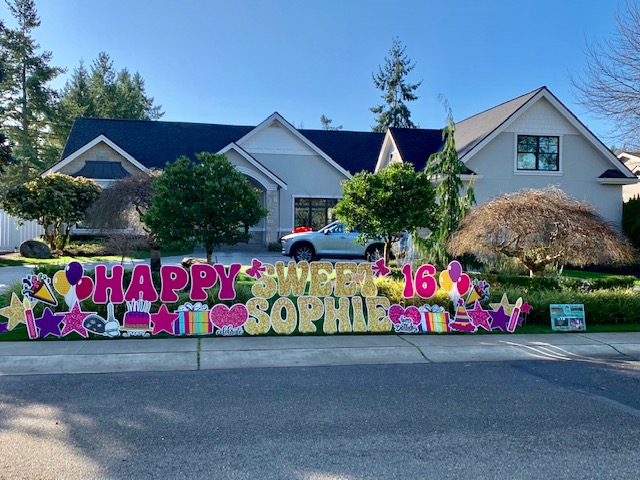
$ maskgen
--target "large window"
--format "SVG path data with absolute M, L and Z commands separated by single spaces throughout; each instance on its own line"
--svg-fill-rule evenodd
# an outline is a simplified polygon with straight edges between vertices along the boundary
M 295 223 L 294 227 L 307 226 L 317 230 L 335 220 L 334 209 L 339 199 L 317 198 L 295 198 Z
M 555 136 L 529 136 L 519 135 L 517 143 L 517 170 L 534 171 L 559 171 L 559 137 Z

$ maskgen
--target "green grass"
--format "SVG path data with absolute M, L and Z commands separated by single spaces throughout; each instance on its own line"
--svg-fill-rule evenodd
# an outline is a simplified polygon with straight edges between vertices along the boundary
M 603 278 L 611 278 L 620 277 L 620 275 L 598 272 L 593 272 L 577 270 L 563 270 L 563 277 L 574 278 L 590 279 Z M 640 286 L 640 279 L 636 279 L 635 284 L 636 285 Z
M 82 256 L 63 256 L 47 259 L 36 259 L 23 257 L 18 254 L 7 254 L 5 255 L 0 255 L 0 267 L 15 266 L 46 265 L 64 265 L 72 261 L 87 262 L 120 262 L 123 258 L 118 255 Z M 147 251 L 139 251 L 127 256 L 124 259 L 125 264 L 133 259 L 148 259 L 151 254 Z M 189 255 L 192 251 L 170 251 L 161 253 L 163 257 L 185 255 Z

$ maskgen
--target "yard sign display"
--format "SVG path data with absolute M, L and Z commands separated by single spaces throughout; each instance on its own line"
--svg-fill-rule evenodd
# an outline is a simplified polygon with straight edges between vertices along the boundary
M 513 305 L 504 294 L 500 303 L 489 303 L 489 286 L 485 281 L 471 280 L 456 260 L 436 276 L 436 267 L 423 264 L 414 271 L 409 263 L 402 268 L 404 298 L 418 297 L 426 301 L 422 306 L 405 306 L 391 303 L 387 297 L 379 295 L 375 279 L 389 275 L 390 271 L 383 259 L 373 263 L 337 262 L 277 262 L 270 264 L 254 259 L 245 273 L 255 281 L 251 287 L 252 298 L 244 303 L 233 303 L 236 298 L 235 284 L 242 264 L 193 264 L 189 270 L 173 265 L 160 267 L 160 285 L 155 285 L 149 265 L 135 265 L 129 283 L 125 286 L 123 266 L 96 265 L 94 278 L 85 275 L 83 265 L 73 261 L 50 278 L 42 273 L 24 278 L 21 297 L 13 292 L 9 305 L 0 310 L 0 333 L 12 330 L 23 323 L 29 338 L 63 337 L 73 332 L 83 337 L 149 337 L 160 334 L 230 336 L 276 334 L 289 335 L 297 331 L 302 334 L 325 333 L 381 333 L 390 332 L 410 334 L 489 331 L 513 332 L 531 307 L 519 297 Z M 454 305 L 454 312 L 426 303 L 439 288 L 447 292 Z M 106 305 L 106 318 L 93 311 L 85 310 L 81 304 L 88 299 L 99 305 Z M 208 304 L 208 290 L 218 288 L 218 299 L 227 303 Z M 123 318 L 116 318 L 114 305 L 127 305 Z M 176 306 L 181 291 L 188 291 L 189 301 Z M 38 303 L 45 305 L 40 316 L 35 318 L 33 307 Z M 64 299 L 59 305 L 55 291 Z

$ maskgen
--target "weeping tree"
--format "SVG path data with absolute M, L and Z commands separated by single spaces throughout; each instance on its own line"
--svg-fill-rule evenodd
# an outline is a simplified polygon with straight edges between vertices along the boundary
M 540 190 L 527 189 L 493 198 L 489 202 L 473 208 L 461 221 L 460 227 L 447 244 L 448 253 L 457 256 L 469 253 L 484 261 L 496 259 L 502 255 L 515 259 L 527 268 L 532 276 L 540 275 L 547 266 L 557 264 L 563 265 L 568 263 L 578 266 L 591 264 L 626 263 L 632 259 L 632 249 L 617 230 L 601 218 L 590 204 L 581 202 L 570 197 L 556 186 Z
M 153 182 L 161 172 L 156 170 L 152 170 L 144 172 L 140 172 L 117 181 L 103 191 L 87 213 L 86 220 L 88 226 L 102 230 L 109 238 L 110 245 L 124 256 L 127 252 L 141 244 L 140 239 L 143 238 L 150 251 L 150 263 L 152 271 L 159 271 L 161 264 L 160 246 L 155 235 L 141 220 L 143 216 L 149 210 Z
M 473 186 L 469 185 L 466 190 L 461 179 L 461 174 L 467 170 L 463 162 L 459 159 L 454 138 L 455 126 L 450 109 L 447 118 L 448 125 L 442 131 L 444 146 L 442 150 L 431 155 L 427 164 L 425 171 L 436 184 L 436 196 L 438 205 L 436 226 L 426 238 L 416 238 L 416 245 L 429 260 L 441 266 L 446 266 L 451 259 L 446 249 L 446 243 L 452 234 L 457 230 L 461 220 L 475 203 Z

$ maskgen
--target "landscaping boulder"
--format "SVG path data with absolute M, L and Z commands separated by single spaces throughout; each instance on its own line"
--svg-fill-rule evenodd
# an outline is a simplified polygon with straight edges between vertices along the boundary
M 184 268 L 188 270 L 192 265 L 197 264 L 207 264 L 207 259 L 188 257 L 184 257 L 181 263 Z
M 22 243 L 19 248 L 19 251 L 22 256 L 26 258 L 34 258 L 41 259 L 52 258 L 52 254 L 50 249 L 48 245 L 42 242 L 33 240 L 29 240 Z

